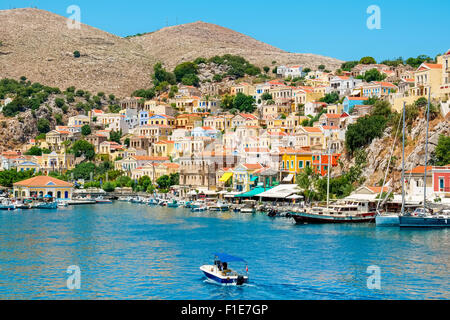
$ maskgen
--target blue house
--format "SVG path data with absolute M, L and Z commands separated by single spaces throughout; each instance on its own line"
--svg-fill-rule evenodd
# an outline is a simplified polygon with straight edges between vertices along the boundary
M 343 112 L 345 112 L 348 114 L 350 114 L 353 109 L 355 105 L 361 105 L 365 102 L 363 101 L 367 101 L 369 99 L 366 97 L 350 97 L 346 96 L 343 102 Z
M 139 125 L 147 125 L 149 120 L 149 115 L 148 111 L 145 111 L 143 110 L 139 112 Z

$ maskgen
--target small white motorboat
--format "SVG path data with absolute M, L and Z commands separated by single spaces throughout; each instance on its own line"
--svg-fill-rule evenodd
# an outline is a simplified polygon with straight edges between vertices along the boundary
M 230 206 L 227 204 L 221 201 L 217 201 L 217 203 L 210 206 L 207 208 L 211 211 L 222 211 L 220 212 L 228 211 L 230 210 Z
M 202 205 L 200 206 L 196 206 L 191 208 L 191 212 L 202 212 L 207 211 L 207 209 L 206 205 Z
M 244 259 L 223 253 L 215 253 L 214 265 L 204 265 L 200 267 L 200 269 L 208 279 L 213 281 L 219 284 L 226 285 L 242 285 L 248 282 L 248 267 L 246 267 L 246 275 L 236 272 L 230 269 L 228 265 L 229 262 L 242 262 L 247 263 Z
M 100 196 L 95 199 L 96 203 L 103 204 L 108 204 L 112 203 L 112 200 L 103 198 L 103 196 Z

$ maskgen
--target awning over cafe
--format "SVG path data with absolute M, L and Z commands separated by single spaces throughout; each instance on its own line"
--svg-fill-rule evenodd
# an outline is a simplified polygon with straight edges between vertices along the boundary
M 220 182 L 224 182 L 225 183 L 229 180 L 230 180 L 233 175 L 233 173 L 228 172 L 224 174 L 219 180 Z

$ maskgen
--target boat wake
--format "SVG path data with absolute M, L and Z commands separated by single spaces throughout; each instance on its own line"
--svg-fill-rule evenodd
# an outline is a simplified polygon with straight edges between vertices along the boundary
M 225 284 L 219 283 L 213 280 L 206 278 L 208 279 L 204 279 L 204 283 L 216 285 L 220 287 L 256 287 L 256 285 L 254 284 L 249 283 L 245 283 L 241 285 L 237 285 L 236 283 L 229 284 Z

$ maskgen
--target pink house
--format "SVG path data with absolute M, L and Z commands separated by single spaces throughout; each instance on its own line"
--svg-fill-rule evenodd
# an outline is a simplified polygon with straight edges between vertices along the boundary
M 437 195 L 441 197 L 450 197 L 450 164 L 445 166 L 439 167 L 434 167 L 432 168 L 432 172 L 433 192 Z

